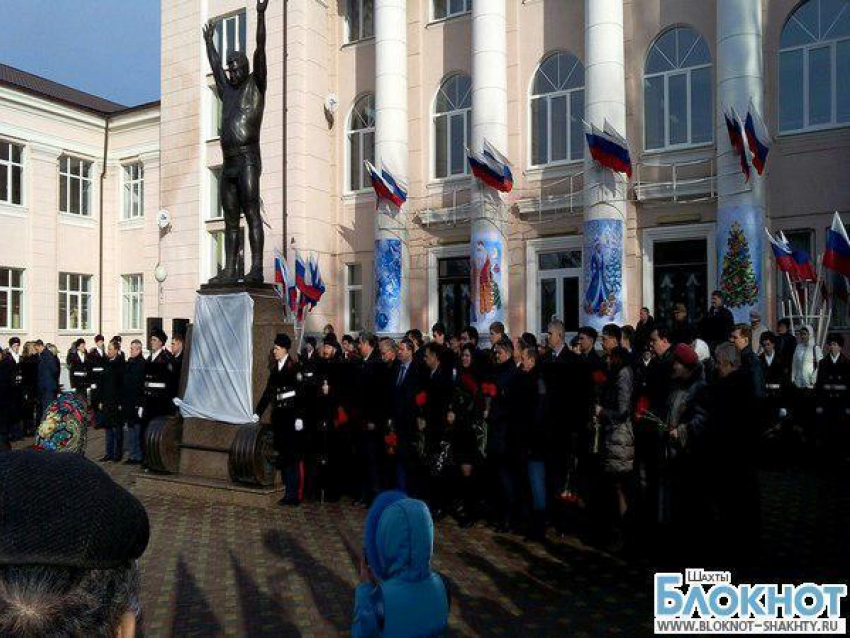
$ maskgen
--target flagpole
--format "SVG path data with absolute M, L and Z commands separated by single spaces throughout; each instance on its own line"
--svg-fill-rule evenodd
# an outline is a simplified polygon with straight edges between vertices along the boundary
M 799 302 L 796 296 L 796 292 L 794 287 L 791 281 L 790 275 L 787 271 L 784 272 L 789 292 L 791 298 L 788 302 L 797 306 L 798 314 L 799 312 Z M 794 315 L 793 308 L 788 308 L 792 311 L 788 314 L 790 314 L 792 321 L 792 328 L 793 326 L 793 317 Z M 802 322 L 802 315 L 800 319 Z

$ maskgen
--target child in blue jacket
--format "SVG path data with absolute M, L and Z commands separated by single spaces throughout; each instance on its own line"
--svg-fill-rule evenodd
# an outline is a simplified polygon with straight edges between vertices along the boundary
M 442 636 L 448 634 L 449 594 L 442 577 L 431 569 L 430 563 L 433 552 L 433 524 L 428 508 L 422 501 L 408 498 L 402 492 L 390 491 L 380 494 L 374 501 L 368 513 L 364 535 L 365 556 L 361 565 L 361 578 L 365 581 L 356 587 L 352 634 L 354 638 L 379 636 L 383 637 Z

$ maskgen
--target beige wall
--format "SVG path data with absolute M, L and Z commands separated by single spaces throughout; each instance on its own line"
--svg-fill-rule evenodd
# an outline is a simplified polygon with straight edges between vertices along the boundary
M 255 4 L 244 0 L 173 0 L 162 8 L 162 98 L 160 108 L 134 112 L 112 119 L 104 192 L 103 318 L 92 331 L 119 332 L 119 275 L 144 272 L 146 316 L 163 316 L 168 330 L 172 317 L 193 317 L 195 291 L 210 275 L 208 231 L 223 227 L 221 221 L 206 221 L 210 205 L 209 169 L 222 163 L 218 142 L 210 134 L 210 77 L 200 29 L 206 20 L 247 8 L 249 57 L 254 52 Z M 300 251 L 317 253 L 328 290 L 323 301 L 309 319 L 308 330 L 319 330 L 326 320 L 344 326 L 344 264 L 355 261 L 363 265 L 364 318 L 370 319 L 375 198 L 371 190 L 347 193 L 346 126 L 355 99 L 375 89 L 374 39 L 345 44 L 344 0 L 290 2 L 286 35 L 282 1 L 271 1 L 267 15 L 269 80 L 262 136 L 263 170 L 261 189 L 268 222 L 265 258 L 268 279 L 273 248 L 283 249 L 284 230 Z M 25 207 L 0 206 L 0 236 L 16 238 L 3 244 L 0 265 L 26 268 L 26 334 L 68 343 L 74 335 L 57 335 L 57 271 L 97 274 L 98 210 L 89 221 L 58 215 L 57 158 L 64 150 L 93 159 L 99 176 L 105 121 L 88 113 L 0 88 L 0 136 L 26 145 Z M 530 240 L 578 236 L 582 231 L 582 205 L 556 215 L 539 214 L 538 199 L 569 194 L 571 175 L 579 189 L 582 161 L 554 167 L 530 168 L 529 87 L 538 64 L 550 51 L 565 50 L 584 60 L 584 2 L 580 0 L 508 0 L 507 9 L 509 157 L 514 161 L 515 187 L 509 202 L 510 321 L 513 331 L 526 330 L 536 295 L 526 289 Z M 469 233 L 468 222 L 430 226 L 420 222 L 422 212 L 469 202 L 469 180 L 433 180 L 432 105 L 441 80 L 452 72 L 471 72 L 471 20 L 468 14 L 432 23 L 429 0 L 408 0 L 409 197 L 411 322 L 423 328 L 434 319 L 429 254 L 436 247 L 457 246 L 464 252 Z M 833 210 L 850 211 L 850 191 L 842 169 L 850 158 L 850 128 L 776 137 L 766 174 L 767 214 L 773 228 L 815 228 L 818 251 Z M 714 144 L 679 152 L 643 153 L 643 66 L 648 47 L 661 32 L 674 25 L 690 25 L 702 34 L 716 60 L 715 1 L 625 0 L 627 127 L 633 158 L 645 179 L 664 180 L 663 171 L 647 166 L 714 158 Z M 663 229 L 711 229 L 717 202 L 709 196 L 698 202 L 676 203 L 660 200 L 628 203 L 626 273 L 631 321 L 647 298 L 642 286 L 650 271 L 646 237 Z M 763 1 L 767 124 L 775 131 L 777 51 L 780 31 L 796 0 Z M 120 221 L 121 165 L 138 158 L 145 164 L 145 218 L 134 222 Z M 161 238 L 154 219 L 160 207 L 171 212 L 172 226 Z M 336 94 L 340 108 L 330 117 L 323 108 L 328 94 Z M 159 259 L 168 273 L 160 290 L 152 275 Z M 284 34 L 289 46 L 284 96 Z M 772 296 L 774 277 L 766 281 Z
M 79 335 L 91 339 L 96 333 L 134 335 L 121 329 L 120 308 L 121 274 L 144 273 L 146 287 L 153 281 L 149 262 L 153 220 L 158 209 L 158 186 L 159 111 L 155 106 L 113 118 L 103 186 L 103 271 L 101 275 L 99 253 L 101 213 L 100 198 L 106 118 L 5 87 L 0 87 L 0 138 L 24 145 L 24 201 L 22 207 L 0 204 L 0 237 L 4 238 L 0 256 L 0 266 L 24 269 L 24 329 L 20 331 L 0 331 L 3 342 L 14 333 L 23 339 L 38 338 L 55 343 L 63 350 Z M 92 317 L 90 329 L 83 331 L 58 331 L 58 275 L 61 271 L 93 276 Z M 92 160 L 91 216 L 85 217 L 59 213 L 59 157 L 65 153 Z M 121 222 L 122 161 L 143 161 L 145 168 L 145 219 L 142 224 Z M 152 288 L 145 296 L 145 314 L 153 314 L 154 293 Z M 99 291 L 103 288 L 102 313 L 99 312 Z

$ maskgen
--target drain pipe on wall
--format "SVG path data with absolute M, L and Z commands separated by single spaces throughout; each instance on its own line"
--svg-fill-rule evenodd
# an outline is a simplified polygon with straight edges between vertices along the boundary
M 104 289 L 103 274 L 104 226 L 104 187 L 107 170 L 107 160 L 109 136 L 110 115 L 108 113 L 105 117 L 104 144 L 103 149 L 102 166 L 99 184 L 99 244 L 98 287 L 98 333 L 103 335 L 103 307 Z

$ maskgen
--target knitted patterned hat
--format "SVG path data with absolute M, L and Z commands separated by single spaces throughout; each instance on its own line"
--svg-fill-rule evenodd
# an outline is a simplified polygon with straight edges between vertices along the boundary
M 94 419 L 90 406 L 84 398 L 74 393 L 69 392 L 61 395 L 49 404 L 36 435 L 34 449 L 41 450 L 63 452 L 72 452 L 85 455 L 87 429 L 92 426 Z

